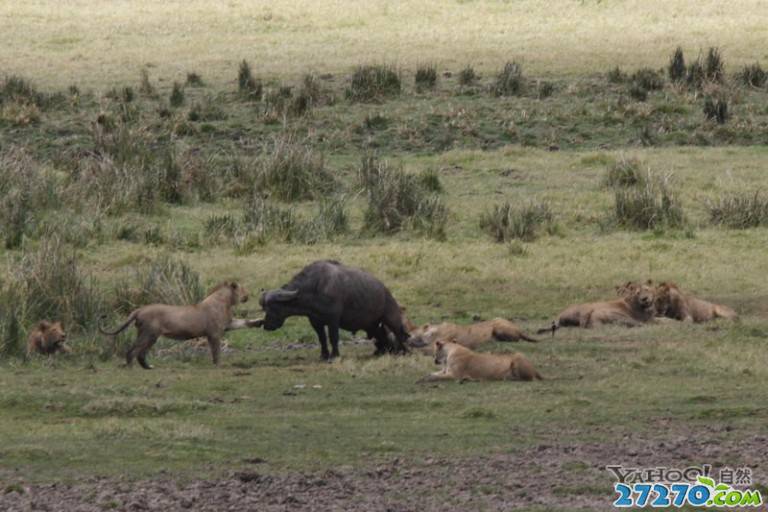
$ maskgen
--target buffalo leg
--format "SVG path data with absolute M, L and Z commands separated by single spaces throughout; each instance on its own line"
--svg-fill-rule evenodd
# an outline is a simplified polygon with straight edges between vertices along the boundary
M 331 355 L 331 359 L 340 357 L 338 346 L 339 340 L 339 328 L 338 324 L 330 324 L 328 327 L 328 332 L 330 339 L 332 350 Z
M 377 327 L 366 330 L 367 338 L 373 340 L 375 345 L 375 349 L 374 356 L 379 356 L 384 354 L 388 352 L 389 347 L 389 343 L 386 337 L 386 334 L 382 332 L 381 326 L 375 326 Z M 385 336 L 382 339 L 382 334 Z
M 325 329 L 325 325 L 318 321 L 311 319 L 310 318 L 310 322 L 318 337 L 319 342 L 321 347 L 321 357 L 324 361 L 330 359 L 329 351 L 328 350 L 326 334 Z

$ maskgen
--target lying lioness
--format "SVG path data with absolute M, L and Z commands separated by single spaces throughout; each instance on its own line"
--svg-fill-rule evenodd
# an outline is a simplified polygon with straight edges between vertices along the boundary
M 524 340 L 530 342 L 539 341 L 525 334 L 519 326 L 505 319 L 497 318 L 469 325 L 462 325 L 446 322 L 439 324 L 426 324 L 416 329 L 410 333 L 409 344 L 415 347 L 426 349 L 431 354 L 434 349 L 433 345 L 436 340 L 450 340 L 467 348 L 474 349 L 481 345 L 493 340 L 506 342 Z
M 655 298 L 655 289 L 647 284 L 640 284 L 629 282 L 621 287 L 617 287 L 617 291 L 622 297 L 616 300 L 573 305 L 563 310 L 551 327 L 538 330 L 539 334 L 550 331 L 554 334 L 554 331 L 561 327 L 578 327 L 589 328 L 607 324 L 616 324 L 631 327 L 638 326 L 654 319 L 656 313 Z
M 51 322 L 44 320 L 39 322 L 36 328 L 29 333 L 27 348 L 27 355 L 30 356 L 35 353 L 50 355 L 56 354 L 57 352 L 68 353 L 72 351 L 66 343 L 67 336 L 60 322 Z
M 435 364 L 443 364 L 443 369 L 422 379 L 421 382 L 428 382 L 444 380 L 520 380 L 525 381 L 542 380 L 541 375 L 536 371 L 531 363 L 520 353 L 506 354 L 494 354 L 476 353 L 461 345 L 451 342 L 435 341 Z
M 214 288 L 203 301 L 195 305 L 179 306 L 160 304 L 154 304 L 141 307 L 133 311 L 123 325 L 113 332 L 105 331 L 100 324 L 99 329 L 105 335 L 116 335 L 126 329 L 131 323 L 136 323 L 137 337 L 135 344 L 126 352 L 126 363 L 130 367 L 135 356 L 144 370 L 153 368 L 146 361 L 147 353 L 161 335 L 176 340 L 186 340 L 199 337 L 206 337 L 208 342 L 214 364 L 219 364 L 221 339 L 225 331 L 248 327 L 259 327 L 263 324 L 262 320 L 233 319 L 233 307 L 248 300 L 248 294 L 244 287 L 234 282 L 221 284 Z
M 669 282 L 662 282 L 656 289 L 656 311 L 658 315 L 682 321 L 699 323 L 713 320 L 717 318 L 735 319 L 739 316 L 734 310 L 726 306 L 712 303 L 683 293 L 676 284 Z

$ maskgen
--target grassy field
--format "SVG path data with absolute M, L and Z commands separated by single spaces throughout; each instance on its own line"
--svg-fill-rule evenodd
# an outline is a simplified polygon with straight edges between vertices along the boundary
M 768 310 L 767 201 L 762 193 L 768 137 L 765 82 L 748 86 L 737 73 L 760 58 L 762 18 L 756 2 L 563 2 L 558 10 L 543 2 L 307 2 L 138 3 L 0 3 L 0 79 L 0 221 L 3 225 L 0 252 L 0 476 L 7 507 L 16 487 L 106 477 L 111 481 L 225 479 L 263 459 L 258 473 L 293 476 L 338 470 L 353 479 L 379 464 L 482 466 L 487 457 L 516 468 L 524 457 L 539 481 L 560 485 L 530 502 L 534 478 L 508 470 L 527 487 L 512 491 L 509 482 L 488 482 L 484 495 L 511 493 L 534 509 L 605 508 L 612 493 L 605 463 L 751 465 L 761 456 L 759 437 L 766 420 Z M 161 341 L 150 355 L 155 371 L 122 368 L 122 355 L 131 333 L 110 341 L 94 330 L 101 313 L 114 325 L 138 302 L 195 296 L 223 279 L 237 279 L 252 292 L 240 314 L 258 317 L 258 290 L 281 286 L 307 263 L 327 257 L 367 269 L 384 281 L 415 323 L 506 317 L 535 332 L 571 303 L 613 298 L 615 286 L 630 280 L 674 280 L 690 292 L 737 309 L 740 321 L 693 325 L 672 322 L 632 329 L 563 330 L 537 344 L 490 344 L 487 351 L 521 350 L 547 379 L 536 383 L 416 384 L 436 366 L 425 356 L 371 358 L 373 345 L 345 333 L 340 361 L 320 363 L 316 337 L 305 319 L 290 319 L 281 331 L 233 331 L 219 369 L 192 343 Z M 720 47 L 726 72 L 695 83 L 670 81 L 664 69 L 645 87 L 639 68 L 665 68 L 677 44 L 684 49 L 688 65 L 712 46 Z M 53 359 L 23 357 L 23 336 L 42 315 L 65 320 L 75 354 Z M 480 222 L 503 204 L 544 208 L 546 220 L 523 222 L 533 233 L 497 242 Z M 354 65 L 391 63 L 400 74 L 396 94 L 375 83 L 375 97 L 355 102 Z M 672 443 L 695 437 L 720 451 L 637 450 L 635 444 Z M 617 201 L 649 191 L 656 202 L 632 218 L 617 214 Z M 383 230 L 382 205 L 412 204 L 399 229 Z M 435 62 L 435 86 L 413 83 L 417 67 Z M 424 497 L 417 481 L 394 504 L 420 506 Z M 238 67 L 244 57 L 252 65 L 253 84 L 238 89 Z M 507 75 L 504 90 L 497 75 L 509 59 L 522 63 L 522 75 Z M 704 113 L 713 100 L 728 104 L 723 123 Z M 480 501 L 450 501 L 455 508 L 499 510 L 473 494 Z M 635 184 L 610 185 L 609 176 L 626 171 Z M 464 82 L 460 71 L 470 64 L 480 77 Z M 562 481 L 547 480 L 554 467 Z

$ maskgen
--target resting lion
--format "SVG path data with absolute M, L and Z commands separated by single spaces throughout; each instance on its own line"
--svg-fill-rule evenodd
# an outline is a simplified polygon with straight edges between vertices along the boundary
M 542 380 L 542 376 L 538 373 L 530 362 L 521 353 L 505 354 L 496 354 L 476 353 L 469 349 L 456 343 L 441 341 L 435 341 L 435 364 L 443 364 L 443 369 L 424 378 L 419 382 L 429 382 L 447 380 L 517 380 L 525 381 Z
M 126 363 L 130 367 L 135 356 L 144 370 L 153 368 L 146 361 L 147 353 L 161 335 L 176 340 L 186 340 L 199 337 L 206 337 L 210 348 L 214 365 L 219 363 L 221 339 L 225 331 L 247 327 L 261 327 L 263 320 L 251 320 L 233 319 L 233 307 L 248 300 L 248 293 L 245 288 L 234 282 L 217 285 L 203 301 L 195 305 L 178 306 L 159 304 L 154 304 L 141 307 L 133 311 L 123 325 L 113 332 L 105 331 L 100 325 L 98 330 L 107 335 L 117 335 L 128 327 L 131 323 L 135 323 L 138 332 L 136 342 L 126 353 Z
M 656 312 L 655 301 L 655 289 L 647 284 L 640 284 L 631 282 L 616 288 L 621 297 L 617 300 L 572 305 L 562 311 L 551 327 L 538 330 L 539 334 L 550 331 L 554 332 L 561 327 L 578 327 L 589 328 L 607 324 L 614 324 L 632 327 L 651 321 L 655 316 Z
M 734 310 L 726 306 L 712 303 L 683 293 L 675 283 L 663 282 L 656 287 L 656 310 L 658 315 L 682 321 L 699 323 L 713 320 L 717 318 L 735 319 L 739 316 Z
M 70 347 L 66 345 L 66 340 L 67 336 L 60 322 L 51 322 L 44 320 L 39 322 L 36 328 L 28 334 L 27 353 L 28 356 L 37 353 L 48 355 L 52 355 L 58 352 L 67 353 L 71 353 Z
M 468 325 L 462 325 L 446 322 L 439 324 L 426 324 L 410 332 L 411 336 L 409 342 L 412 346 L 425 349 L 432 353 L 433 345 L 436 340 L 450 340 L 467 348 L 474 349 L 481 345 L 494 340 L 503 342 L 524 340 L 530 342 L 539 341 L 524 333 L 520 327 L 508 320 L 499 318 Z

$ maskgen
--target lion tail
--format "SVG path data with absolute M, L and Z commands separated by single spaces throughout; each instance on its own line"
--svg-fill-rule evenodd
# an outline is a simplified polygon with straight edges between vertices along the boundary
M 539 340 L 535 338 L 533 338 L 523 333 L 520 334 L 521 339 L 522 339 L 529 342 L 539 342 Z
M 101 323 L 107 315 L 103 315 L 100 320 L 98 327 L 99 330 L 102 334 L 112 336 L 119 334 L 132 324 L 136 319 L 137 314 L 139 310 L 137 309 L 132 312 L 124 323 L 116 330 L 111 332 L 104 329 Z

